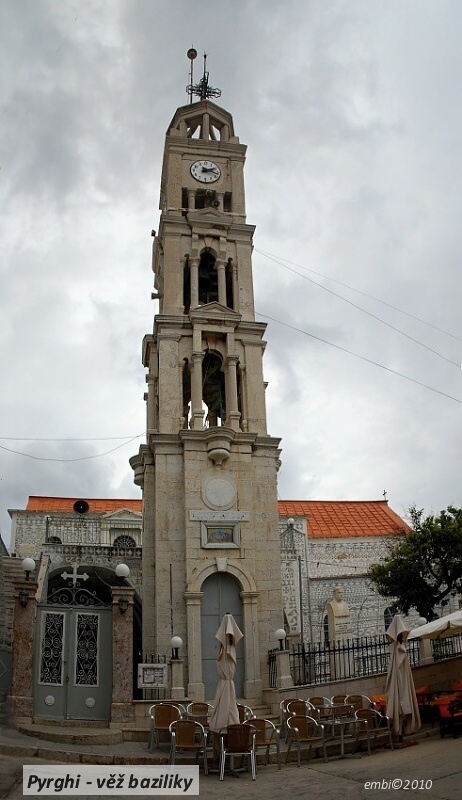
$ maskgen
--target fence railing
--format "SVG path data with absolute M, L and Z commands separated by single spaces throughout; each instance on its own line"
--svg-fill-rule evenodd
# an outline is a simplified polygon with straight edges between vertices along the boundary
M 352 639 L 332 642 L 298 643 L 292 645 L 290 656 L 290 667 L 294 685 L 321 684 L 336 680 L 386 673 L 390 659 L 389 640 L 383 635 L 367 636 Z M 411 667 L 419 664 L 419 640 L 411 640 L 406 644 Z M 270 687 L 276 688 L 276 650 L 271 650 L 268 658 Z M 442 654 L 441 658 L 451 657 Z M 458 654 L 451 651 L 451 655 Z
M 456 656 L 462 655 L 462 633 L 458 633 L 443 639 L 437 639 L 431 640 L 433 657 L 435 661 L 442 660 Z

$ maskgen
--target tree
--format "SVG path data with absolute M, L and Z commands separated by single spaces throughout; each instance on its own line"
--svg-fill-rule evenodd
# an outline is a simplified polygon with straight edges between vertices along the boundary
M 462 510 L 451 506 L 440 512 L 439 516 L 424 516 L 422 511 L 413 506 L 409 510 L 412 527 L 411 533 L 400 533 L 396 541 L 391 545 L 389 555 L 379 563 L 372 564 L 369 569 L 369 576 L 375 584 L 379 594 L 388 598 L 394 598 L 392 609 L 406 614 L 413 608 L 429 621 L 437 617 L 435 606 L 446 605 L 450 597 L 462 591 Z

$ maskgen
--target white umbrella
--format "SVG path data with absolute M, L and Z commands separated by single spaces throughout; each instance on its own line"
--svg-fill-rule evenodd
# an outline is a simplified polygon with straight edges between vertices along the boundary
M 428 639 L 445 638 L 458 632 L 462 631 L 462 609 L 432 621 L 412 630 L 409 634 L 409 639 L 414 638 L 424 638 Z
M 390 643 L 389 647 L 391 655 L 386 682 L 387 706 L 387 715 L 392 721 L 393 732 L 400 737 L 404 734 L 409 734 L 419 729 L 421 724 L 419 711 L 411 669 L 406 649 L 406 643 L 409 631 L 400 615 L 395 615 L 386 633 Z
M 209 723 L 209 730 L 219 733 L 221 729 L 231 724 L 239 724 L 239 718 L 235 692 L 234 677 L 236 662 L 236 645 L 244 637 L 231 613 L 225 614 L 215 637 L 220 641 L 220 648 L 217 660 L 218 682 L 214 702 L 214 708 Z

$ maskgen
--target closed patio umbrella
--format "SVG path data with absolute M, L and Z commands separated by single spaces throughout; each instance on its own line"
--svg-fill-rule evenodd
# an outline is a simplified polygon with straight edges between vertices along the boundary
M 406 648 L 406 643 L 409 632 L 401 615 L 395 615 L 386 633 L 388 638 L 391 656 L 388 669 L 386 684 L 387 704 L 387 715 L 392 721 L 392 729 L 395 735 L 401 738 L 403 734 L 411 734 L 420 728 L 421 724 L 419 711 L 411 669 Z
M 218 682 L 214 702 L 214 707 L 209 724 L 209 729 L 217 733 L 229 725 L 239 723 L 239 716 L 236 699 L 234 680 L 236 661 L 236 645 L 244 637 L 231 613 L 225 614 L 215 636 L 221 644 L 217 660 Z

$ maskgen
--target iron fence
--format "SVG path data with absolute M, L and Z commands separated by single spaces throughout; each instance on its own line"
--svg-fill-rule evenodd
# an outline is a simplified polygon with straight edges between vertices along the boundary
M 365 636 L 353 639 L 332 642 L 300 643 L 293 644 L 290 654 L 290 667 L 294 685 L 315 685 L 337 680 L 387 673 L 390 656 L 389 641 L 383 634 L 375 636 Z M 411 667 L 419 664 L 419 640 L 411 640 L 406 644 Z M 270 687 L 276 688 L 276 650 L 271 650 L 268 657 Z
M 432 650 L 433 657 L 435 661 L 442 660 L 456 656 L 462 655 L 462 633 L 458 633 L 443 639 L 437 639 L 431 640 Z

